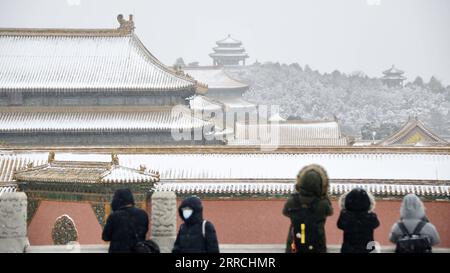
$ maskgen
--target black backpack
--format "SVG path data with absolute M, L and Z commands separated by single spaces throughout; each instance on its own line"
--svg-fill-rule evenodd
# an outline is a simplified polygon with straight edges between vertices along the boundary
M 160 253 L 160 249 L 158 245 L 152 240 L 144 240 L 146 241 L 141 241 L 137 242 L 133 250 L 134 253 Z
M 134 235 L 136 242 L 136 243 L 132 249 L 131 249 L 133 253 L 160 253 L 160 249 L 157 243 L 152 240 L 147 240 L 141 241 L 136 231 L 135 226 L 136 225 L 135 220 L 133 216 L 129 211 L 125 210 L 130 220 L 130 222 Z
M 288 209 L 291 221 L 291 225 L 290 230 L 292 240 L 291 242 L 290 249 L 292 253 L 313 253 L 319 251 L 318 230 L 318 226 L 316 218 L 314 214 L 319 200 L 317 199 L 309 204 L 300 203 L 300 208 Z
M 420 234 L 421 230 L 427 223 L 424 221 L 420 221 L 417 225 L 412 234 L 409 233 L 406 227 L 403 222 L 399 222 L 398 225 L 403 234 L 402 238 L 397 241 L 396 248 L 396 253 L 431 253 L 432 247 L 429 238 Z

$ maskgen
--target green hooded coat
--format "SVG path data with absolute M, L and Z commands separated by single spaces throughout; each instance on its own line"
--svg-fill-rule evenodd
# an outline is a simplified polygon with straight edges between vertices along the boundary
M 297 176 L 296 188 L 296 192 L 289 197 L 283 209 L 283 215 L 290 218 L 289 211 L 291 209 L 296 209 L 300 208 L 302 204 L 310 205 L 313 201 L 318 200 L 314 213 L 318 228 L 318 237 L 319 247 L 318 252 L 326 252 L 325 222 L 327 217 L 333 215 L 333 209 L 328 195 L 329 181 L 327 173 L 321 166 L 315 165 L 309 165 L 302 169 Z M 290 231 L 289 231 L 286 248 L 286 252 L 291 252 L 290 247 L 292 240 Z

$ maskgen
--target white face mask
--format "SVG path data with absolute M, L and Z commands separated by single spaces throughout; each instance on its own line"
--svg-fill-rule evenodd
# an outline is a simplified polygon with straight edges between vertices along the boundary
M 193 211 L 192 209 L 185 209 L 182 211 L 183 217 L 186 221 L 191 215 L 192 215 Z

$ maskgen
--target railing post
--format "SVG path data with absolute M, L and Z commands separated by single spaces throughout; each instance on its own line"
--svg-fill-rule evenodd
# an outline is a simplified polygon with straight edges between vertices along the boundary
M 25 252 L 25 249 L 29 244 L 27 236 L 27 195 L 23 192 L 14 192 L 12 193 L 4 193 L 0 195 L 0 253 L 8 252 L 15 253 L 21 253 Z
M 154 192 L 152 195 L 152 212 L 151 219 L 152 231 L 152 238 L 159 246 L 162 253 L 170 253 L 173 247 L 176 237 L 176 219 L 177 211 L 176 194 L 173 192 Z

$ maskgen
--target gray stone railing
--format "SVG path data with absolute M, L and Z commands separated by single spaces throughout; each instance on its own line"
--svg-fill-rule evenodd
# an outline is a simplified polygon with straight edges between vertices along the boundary
M 27 232 L 27 197 L 25 193 L 21 192 L 14 192 L 10 193 L 4 193 L 0 194 L 0 253 L 10 252 L 17 253 L 23 253 L 28 245 Z

